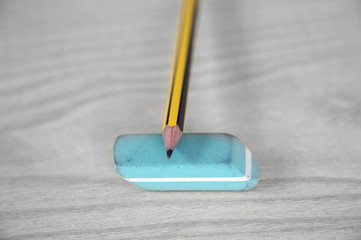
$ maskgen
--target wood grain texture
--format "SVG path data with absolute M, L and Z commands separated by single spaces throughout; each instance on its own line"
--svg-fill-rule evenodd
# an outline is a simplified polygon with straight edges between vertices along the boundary
M 139 1 L 95 1 L 91 0 L 59 1 L 0 1 L 0 239 L 261 239 L 361 239 L 361 233 L 361 40 L 361 3 L 356 0 L 316 0 L 294 1 L 285 0 L 203 1 L 200 14 L 184 132 L 225 132 L 234 134 L 245 142 L 259 161 L 261 168 L 261 180 L 256 189 L 246 192 L 146 192 L 126 183 L 115 172 L 112 156 L 113 141 L 119 134 L 160 132 L 167 93 L 179 2 L 163 0 Z M 141 124 L 133 119 L 146 119 L 147 125 Z

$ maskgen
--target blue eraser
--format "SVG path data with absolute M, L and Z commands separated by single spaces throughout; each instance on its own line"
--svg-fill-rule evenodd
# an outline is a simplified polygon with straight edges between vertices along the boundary
M 128 135 L 122 135 L 117 138 L 114 145 L 114 160 L 116 167 L 116 171 L 127 181 L 139 187 L 147 190 L 168 191 L 207 190 L 236 191 L 247 190 L 256 186 L 259 179 L 259 166 L 249 150 L 238 138 L 228 134 L 183 134 L 181 139 L 173 153 L 170 159 L 167 158 L 161 134 L 132 134 Z

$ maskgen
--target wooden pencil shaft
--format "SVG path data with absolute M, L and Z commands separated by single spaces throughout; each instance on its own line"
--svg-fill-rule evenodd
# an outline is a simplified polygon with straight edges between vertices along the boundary
M 174 60 L 172 69 L 170 89 L 169 92 L 167 106 L 162 131 L 167 124 L 170 127 L 178 125 L 181 131 L 183 131 L 185 113 L 190 71 L 193 42 L 198 0 L 185 0 L 181 15 L 176 48 L 174 56 Z

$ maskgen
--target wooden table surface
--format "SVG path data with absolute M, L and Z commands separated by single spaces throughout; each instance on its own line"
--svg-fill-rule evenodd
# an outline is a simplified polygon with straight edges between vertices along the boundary
M 224 132 L 234 134 L 246 143 L 258 160 L 261 168 L 261 178 L 257 188 L 246 192 L 152 192 L 141 190 L 122 180 L 115 171 L 112 153 L 113 142 L 118 135 L 130 133 L 160 133 L 166 100 L 179 5 L 178 1 L 161 0 L 125 1 L 98 1 L 92 0 L 58 1 L 53 0 L 19 1 L 0 1 L 0 239 L 280 239 L 361 239 L 361 2 L 354 0 L 262 0 L 226 1 L 204 0 L 201 5 L 185 128 L 186 132 Z

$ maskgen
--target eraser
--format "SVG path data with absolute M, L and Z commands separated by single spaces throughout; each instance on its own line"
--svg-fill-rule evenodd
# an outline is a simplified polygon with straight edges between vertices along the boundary
M 170 159 L 167 158 L 161 134 L 136 134 L 122 135 L 117 138 L 114 145 L 114 160 L 117 172 L 127 181 L 139 187 L 147 190 L 164 191 L 182 191 L 203 190 L 238 191 L 251 189 L 257 185 L 259 178 L 259 165 L 252 155 L 249 149 L 237 138 L 228 134 L 189 134 L 185 133 L 182 137 Z

